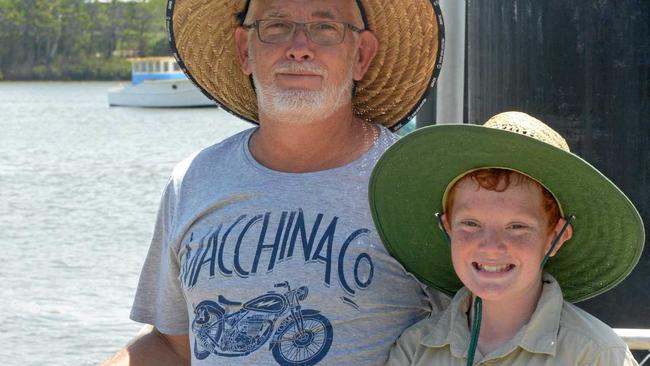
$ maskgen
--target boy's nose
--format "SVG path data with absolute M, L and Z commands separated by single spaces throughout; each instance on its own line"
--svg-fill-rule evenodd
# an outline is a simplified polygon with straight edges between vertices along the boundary
M 485 234 L 480 243 L 479 248 L 485 251 L 505 251 L 506 246 L 503 240 L 503 235 L 497 230 L 486 230 Z

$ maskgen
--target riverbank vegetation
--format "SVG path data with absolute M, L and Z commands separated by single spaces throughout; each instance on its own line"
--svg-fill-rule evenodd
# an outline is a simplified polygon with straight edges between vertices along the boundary
M 127 57 L 170 55 L 165 30 L 165 10 L 166 0 L 0 0 L 0 80 L 113 80 L 130 78 L 130 64 Z

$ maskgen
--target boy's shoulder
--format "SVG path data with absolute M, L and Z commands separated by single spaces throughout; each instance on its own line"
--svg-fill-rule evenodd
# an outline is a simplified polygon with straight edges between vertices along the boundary
M 609 326 L 590 314 L 570 303 L 564 301 L 561 313 L 558 338 L 558 346 L 556 358 L 569 363 L 602 366 L 617 365 L 634 366 L 638 365 L 625 343 Z
M 611 348 L 626 348 L 625 342 L 615 333 L 613 329 L 603 322 L 589 313 L 564 300 L 560 323 L 560 336 L 569 337 L 575 340 L 581 340 L 585 343 L 591 343 L 595 346 L 602 349 Z
M 460 289 L 446 306 L 439 311 L 432 312 L 427 318 L 423 319 L 406 329 L 400 337 L 400 341 L 406 341 L 415 344 L 424 344 L 430 346 L 440 346 L 447 343 L 450 338 L 449 333 L 462 331 L 457 324 L 459 320 L 463 320 L 458 324 L 467 324 L 467 319 L 463 318 L 468 307 L 470 295 L 469 291 L 464 287 Z M 469 329 L 463 329 L 463 332 L 469 333 Z M 446 297 L 445 302 L 450 301 Z M 457 319 L 459 317 L 464 319 Z
M 446 318 L 445 315 L 448 309 L 444 309 L 446 310 L 440 312 L 432 313 L 426 318 L 419 321 L 408 328 L 402 333 L 402 337 L 407 337 L 411 340 L 417 340 L 419 341 L 435 332 L 440 332 L 449 329 L 449 325 L 444 323 L 441 318 Z

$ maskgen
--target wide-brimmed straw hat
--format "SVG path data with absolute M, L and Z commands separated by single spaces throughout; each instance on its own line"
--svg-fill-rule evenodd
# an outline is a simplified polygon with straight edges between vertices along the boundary
M 503 168 L 517 171 L 539 182 L 555 196 L 564 217 L 574 216 L 572 238 L 546 263 L 545 270 L 557 279 L 567 301 L 576 302 L 590 298 L 613 288 L 630 273 L 640 258 L 644 244 L 644 228 L 639 213 L 627 197 L 607 178 L 591 165 L 570 151 L 564 139 L 544 123 L 524 113 L 506 112 L 493 117 L 484 126 L 470 125 L 442 125 L 427 127 L 414 131 L 392 145 L 378 162 L 371 176 L 369 192 L 372 215 L 379 233 L 388 251 L 410 272 L 422 281 L 448 294 L 454 294 L 462 285 L 453 269 L 450 247 L 433 214 L 443 212 L 443 200 L 449 186 L 470 171 L 485 168 Z
M 429 89 L 435 82 L 441 68 L 443 53 L 443 21 L 437 0 L 410 0 L 406 2 L 390 0 L 357 0 L 366 28 L 374 33 L 379 41 L 378 51 L 363 79 L 356 84 L 353 106 L 356 115 L 366 121 L 380 124 L 395 130 L 413 118 L 425 100 Z M 170 45 L 181 68 L 206 96 L 213 100 L 223 108 L 239 117 L 254 123 L 258 121 L 257 101 L 251 79 L 241 71 L 234 43 L 234 30 L 239 24 L 236 14 L 248 7 L 248 0 L 168 0 L 167 23 Z

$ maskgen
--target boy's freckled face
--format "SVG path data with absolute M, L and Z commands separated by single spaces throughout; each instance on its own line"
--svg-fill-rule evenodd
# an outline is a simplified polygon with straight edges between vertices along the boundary
M 479 187 L 477 183 L 468 178 L 458 183 L 452 209 L 451 228 L 448 228 L 452 243 L 452 260 L 455 271 L 463 283 L 476 295 L 484 299 L 497 301 L 508 300 L 517 301 L 526 296 L 537 296 L 541 287 L 541 262 L 551 244 L 553 233 L 548 230 L 547 219 L 543 206 L 541 189 L 537 186 L 524 182 L 520 184 L 512 184 L 503 192 L 490 191 Z

